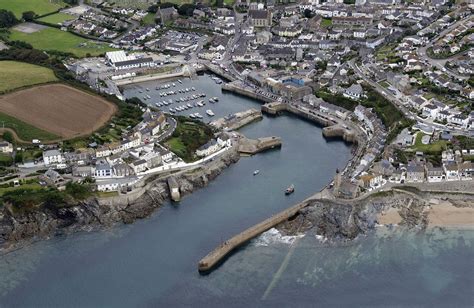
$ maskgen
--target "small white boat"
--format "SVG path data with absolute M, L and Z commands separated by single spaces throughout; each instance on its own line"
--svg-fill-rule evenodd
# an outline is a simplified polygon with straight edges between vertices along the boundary
M 255 170 L 253 174 L 254 176 L 259 174 L 260 170 L 256 169 L 258 170 Z
M 210 110 L 206 110 L 206 114 L 209 116 L 214 116 L 215 115 L 212 110 L 208 109 Z

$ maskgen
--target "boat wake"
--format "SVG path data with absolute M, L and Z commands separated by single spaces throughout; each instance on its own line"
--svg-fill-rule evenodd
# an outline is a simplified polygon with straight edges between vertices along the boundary
M 251 244 L 258 247 L 261 246 L 268 246 L 272 244 L 279 243 L 281 243 L 291 245 L 296 239 L 304 237 L 304 234 L 292 236 L 286 236 L 281 234 L 280 231 L 275 228 L 272 228 L 267 231 L 263 233 L 258 237 L 253 240 L 252 240 Z

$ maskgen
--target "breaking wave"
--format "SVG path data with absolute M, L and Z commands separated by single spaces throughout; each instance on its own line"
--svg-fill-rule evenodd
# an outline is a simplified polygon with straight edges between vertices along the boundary
M 268 246 L 275 243 L 281 243 L 291 245 L 296 239 L 304 237 L 304 234 L 292 236 L 282 235 L 279 230 L 276 229 L 276 228 L 272 228 L 267 231 L 263 233 L 258 237 L 252 241 L 252 244 L 256 246 Z

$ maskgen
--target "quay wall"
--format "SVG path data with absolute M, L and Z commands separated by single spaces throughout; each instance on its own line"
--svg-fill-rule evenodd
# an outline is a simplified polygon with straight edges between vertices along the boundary
M 185 76 L 184 72 L 180 72 L 178 73 L 163 74 L 138 76 L 125 79 L 117 80 L 114 81 L 117 86 L 122 86 L 130 84 L 143 82 L 157 80 L 176 78 L 180 77 Z
M 211 72 L 225 79 L 230 81 L 234 81 L 235 79 L 234 77 L 220 69 L 219 67 L 213 65 L 207 64 L 205 64 L 206 69 Z
M 262 102 L 267 103 L 272 102 L 273 100 L 269 98 L 264 96 L 245 89 L 243 89 L 234 85 L 229 84 L 225 84 L 222 86 L 222 90 L 231 92 L 239 94 L 244 96 L 249 97 Z
M 274 148 L 281 147 L 282 142 L 280 137 L 273 136 L 271 137 L 259 138 L 255 140 L 251 139 L 241 139 L 238 151 L 244 154 L 253 155 Z
M 204 272 L 209 271 L 215 267 L 227 255 L 236 248 L 240 246 L 255 237 L 277 225 L 287 220 L 296 214 L 310 203 L 306 200 L 278 213 L 254 226 L 249 228 L 226 241 L 199 261 L 198 268 L 200 272 Z

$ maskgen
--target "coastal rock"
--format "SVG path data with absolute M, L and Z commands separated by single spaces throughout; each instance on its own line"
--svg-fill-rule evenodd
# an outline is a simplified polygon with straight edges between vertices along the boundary
M 51 235 L 69 233 L 87 229 L 113 226 L 118 223 L 130 223 L 148 216 L 169 199 L 169 191 L 165 176 L 147 183 L 142 192 L 138 197 L 130 201 L 127 195 L 98 200 L 94 198 L 77 204 L 66 204 L 53 207 L 41 206 L 32 211 L 18 212 L 12 211 L 9 206 L 0 207 L 0 250 L 8 248 L 32 238 L 45 238 Z M 232 149 L 220 157 L 194 170 L 177 175 L 176 179 L 183 194 L 188 194 L 199 188 L 206 186 L 209 182 L 214 179 L 226 168 L 239 160 L 239 155 L 236 149 Z
M 311 201 L 309 206 L 300 211 L 296 217 L 281 224 L 276 227 L 286 235 L 293 235 L 304 232 L 312 232 L 333 239 L 341 238 L 344 239 L 352 239 L 374 228 L 377 224 L 377 215 L 383 211 L 393 208 L 398 209 L 401 214 L 402 220 L 402 225 L 412 228 L 425 228 L 427 224 L 427 215 L 425 209 L 426 204 L 424 200 L 415 196 L 398 192 L 387 192 L 381 195 L 374 195 L 362 200 L 344 201 L 346 200 L 317 200 Z

